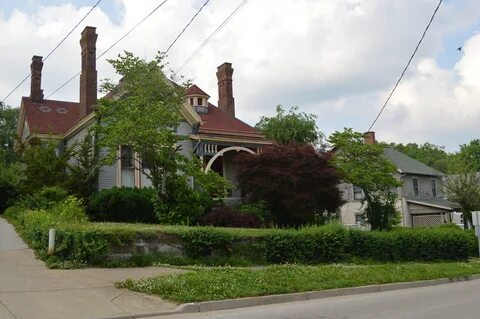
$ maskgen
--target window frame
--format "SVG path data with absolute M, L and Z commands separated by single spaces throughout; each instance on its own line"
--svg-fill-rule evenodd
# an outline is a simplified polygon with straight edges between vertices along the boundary
M 436 183 L 436 179 L 432 178 L 430 181 L 430 184 L 432 193 L 432 197 L 437 197 L 437 190 Z
M 362 188 L 358 187 L 360 186 L 353 185 L 353 199 L 356 200 L 363 200 L 365 197 L 365 195 Z M 360 194 L 360 196 L 357 196 L 357 194 Z
M 419 195 L 419 181 L 418 177 L 412 177 L 412 181 L 413 195 L 414 196 L 418 197 Z

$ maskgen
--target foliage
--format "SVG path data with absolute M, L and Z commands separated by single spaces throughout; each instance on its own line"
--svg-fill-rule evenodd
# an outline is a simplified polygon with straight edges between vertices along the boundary
M 449 176 L 445 182 L 445 187 L 447 198 L 452 201 L 460 204 L 464 218 L 464 228 L 468 229 L 472 221 L 471 211 L 480 210 L 480 177 L 476 172 L 469 173 L 467 172 L 462 174 Z
M 95 221 L 112 222 L 129 222 L 154 223 L 158 222 L 154 211 L 153 200 L 155 196 L 155 192 L 150 188 L 131 188 L 125 187 L 119 188 L 115 188 L 106 189 L 92 195 L 89 199 L 86 209 L 87 214 L 91 220 Z
M 65 186 L 65 182 L 67 179 L 67 172 L 68 160 L 70 156 L 69 152 L 65 151 L 57 155 L 57 151 L 58 143 L 54 141 L 43 142 L 38 139 L 32 139 L 29 145 L 24 144 L 20 146 L 20 161 L 23 165 L 24 169 L 24 178 L 21 187 L 22 192 L 27 193 L 33 193 L 44 186 Z
M 278 225 L 299 225 L 313 222 L 316 214 L 326 212 L 335 212 L 342 203 L 341 196 L 338 186 L 340 180 L 335 170 L 329 163 L 330 154 L 318 152 L 310 145 L 288 144 L 290 145 L 273 145 L 264 148 L 261 154 L 257 155 L 247 154 L 240 154 L 238 161 L 239 165 L 238 180 L 243 191 L 253 202 L 264 201 Z
M 197 230 L 193 229 L 181 235 L 184 245 L 185 252 L 187 256 L 194 257 L 209 256 L 216 251 L 221 251 L 222 254 L 229 253 L 232 240 L 232 236 L 228 232 L 218 231 L 213 228 L 203 230 Z
M 17 122 L 19 114 L 19 108 L 14 108 L 4 107 L 0 104 L 0 154 L 4 154 L 0 158 L 2 161 L 0 164 L 8 164 L 12 163 L 15 159 L 14 145 L 16 133 Z
M 88 131 L 87 135 L 82 141 L 71 146 L 69 152 L 71 161 L 73 161 L 73 164 L 68 165 L 68 171 L 67 186 L 73 194 L 85 201 L 95 192 L 100 162 L 94 136 L 92 131 Z
M 212 173 L 204 174 L 197 161 L 180 154 L 181 147 L 177 144 L 183 137 L 176 135 L 176 130 L 182 119 L 180 111 L 185 100 L 184 88 L 169 81 L 164 74 L 163 55 L 158 55 L 155 60 L 148 62 L 126 52 L 115 60 L 109 60 L 118 74 L 122 76 L 122 81 L 117 86 L 106 80 L 102 87 L 104 91 L 113 92 L 116 98 L 103 98 L 98 101 L 97 112 L 101 122 L 96 126 L 100 147 L 108 148 L 109 154 L 107 160 L 112 161 L 116 158 L 119 145 L 128 146 L 133 154 L 139 154 L 133 158 L 143 173 L 149 178 L 155 191 L 156 199 L 154 205 L 158 217 L 162 223 L 170 223 L 193 224 L 212 204 L 212 196 L 216 194 L 220 195 L 225 192 L 225 182 L 221 181 L 221 177 Z M 198 187 L 194 189 L 190 188 L 192 175 Z
M 466 144 L 460 145 L 460 150 L 458 156 L 457 168 L 456 172 L 460 173 L 473 172 L 480 172 L 480 139 L 475 139 Z
M 211 212 L 208 213 L 203 216 L 200 222 L 201 225 L 223 227 L 237 227 L 254 228 L 258 228 L 262 226 L 262 221 L 256 214 L 248 213 L 242 213 L 234 210 L 230 207 L 226 206 L 222 206 L 220 207 L 214 207 Z
M 100 146 L 108 148 L 109 154 L 108 158 L 111 162 L 116 158 L 119 145 L 128 145 L 134 153 L 138 153 L 142 161 L 141 170 L 151 180 L 159 201 L 163 203 L 169 203 L 174 200 L 175 188 L 178 184 L 177 173 L 182 157 L 176 144 L 178 140 L 175 130 L 182 118 L 179 111 L 184 100 L 184 93 L 181 87 L 172 84 L 163 74 L 163 56 L 159 55 L 155 60 L 148 62 L 134 56 L 128 52 L 123 55 L 119 55 L 118 59 L 109 61 L 122 79 L 121 83 L 117 86 L 107 80 L 101 87 L 106 92 L 115 92 L 119 98 L 103 98 L 98 101 L 97 110 L 101 123 L 96 128 L 99 138 Z
M 395 196 L 390 189 L 402 185 L 394 177 L 395 167 L 384 155 L 382 146 L 378 144 L 366 144 L 362 133 L 355 132 L 351 129 L 344 129 L 343 132 L 336 131 L 329 138 L 329 142 L 335 147 L 336 151 L 332 162 L 341 174 L 342 178 L 347 182 L 357 186 L 363 190 L 368 209 L 365 210 L 367 221 L 371 226 L 372 230 L 377 230 L 390 229 L 399 220 L 394 211 Z
M 339 264 L 315 266 L 289 265 L 271 266 L 260 269 L 243 269 L 227 267 L 202 269 L 177 275 L 150 277 L 134 280 L 129 279 L 115 285 L 120 288 L 127 288 L 134 291 L 156 295 L 163 299 L 181 303 L 240 298 L 245 297 L 313 291 L 399 282 L 405 282 L 443 278 L 466 277 L 480 273 L 480 263 L 476 262 L 462 263 L 418 263 L 362 265 L 348 265 Z
M 262 131 L 267 138 L 275 141 L 280 144 L 300 143 L 301 144 L 315 144 L 321 141 L 323 134 L 318 129 L 316 122 L 316 115 L 302 112 L 297 112 L 299 107 L 292 107 L 287 114 L 281 105 L 278 105 L 276 109 L 276 116 L 272 117 L 262 117 L 259 123 L 256 124 L 256 128 Z

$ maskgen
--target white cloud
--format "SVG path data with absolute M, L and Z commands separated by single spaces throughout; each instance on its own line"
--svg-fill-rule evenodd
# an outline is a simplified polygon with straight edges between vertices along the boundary
M 232 62 L 235 69 L 234 88 L 238 116 L 254 125 L 261 115 L 272 114 L 276 104 L 299 105 L 302 110 L 319 114 L 319 127 L 327 133 L 345 127 L 366 130 L 410 55 L 437 2 L 433 0 L 406 1 L 402 0 L 343 0 L 327 1 L 305 0 L 251 0 L 182 71 L 212 96 L 211 102 L 216 103 L 217 95 L 215 71 L 217 66 L 226 61 Z M 463 57 L 453 69 L 442 70 L 435 61 L 446 36 L 467 29 L 479 19 L 480 9 L 476 0 L 444 2 L 407 76 L 375 128 L 379 139 L 386 140 L 423 142 L 427 140 L 451 148 L 474 137 L 478 114 L 474 105 L 479 95 L 480 39 L 474 36 L 465 44 Z M 0 13 L 0 95 L 4 96 L 28 73 L 31 55 L 46 54 L 90 8 L 67 4 L 59 6 L 45 6 L 31 15 L 16 9 L 10 16 Z M 158 1 L 117 0 L 123 9 L 119 13 L 104 12 L 97 8 L 45 64 L 43 75 L 43 87 L 46 96 L 80 69 L 79 35 L 85 25 L 97 25 L 97 53 L 101 53 L 157 5 Z M 204 1 L 197 0 L 185 1 L 169 1 L 141 26 L 104 57 L 112 58 L 125 49 L 151 59 L 157 50 L 164 50 Z M 169 53 L 170 68 L 177 68 L 233 9 L 241 0 L 231 1 L 211 1 Z M 78 79 L 51 98 L 78 100 Z M 103 57 L 97 64 L 99 78 L 117 78 Z M 7 101 L 14 105 L 19 103 L 21 95 L 28 95 L 28 82 Z M 121 17 L 113 22 L 110 18 L 113 14 Z

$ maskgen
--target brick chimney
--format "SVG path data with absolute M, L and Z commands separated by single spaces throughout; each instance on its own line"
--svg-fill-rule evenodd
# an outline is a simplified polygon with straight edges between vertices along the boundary
M 371 131 L 364 133 L 364 143 L 370 145 L 372 145 L 376 143 L 375 134 L 375 132 Z
M 31 71 L 31 86 L 30 97 L 31 101 L 39 103 L 43 101 L 44 96 L 41 87 L 41 82 L 43 63 L 41 56 L 33 56 L 31 66 L 30 65 Z
M 232 64 L 225 62 L 217 68 L 218 90 L 219 97 L 218 106 L 228 114 L 233 117 L 235 117 L 235 109 L 233 93 L 232 79 L 233 71 Z
M 80 46 L 81 44 L 81 65 L 80 88 L 80 114 L 81 118 L 92 112 L 92 106 L 96 104 L 97 98 L 97 81 L 96 58 L 96 44 L 97 36 L 95 27 L 86 26 L 81 35 Z

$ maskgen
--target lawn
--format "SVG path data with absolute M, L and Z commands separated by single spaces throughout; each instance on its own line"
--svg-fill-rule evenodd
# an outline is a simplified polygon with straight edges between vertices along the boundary
M 164 299 L 181 303 L 229 299 L 245 297 L 279 294 L 318 290 L 412 281 L 467 276 L 480 273 L 480 261 L 471 261 L 469 262 L 420 263 L 399 263 L 363 265 L 336 264 L 315 266 L 293 265 L 279 265 L 253 269 L 225 267 L 196 270 L 188 273 L 163 277 L 154 277 L 136 280 L 128 280 L 116 283 L 117 287 L 126 288 L 139 292 L 156 295 Z

